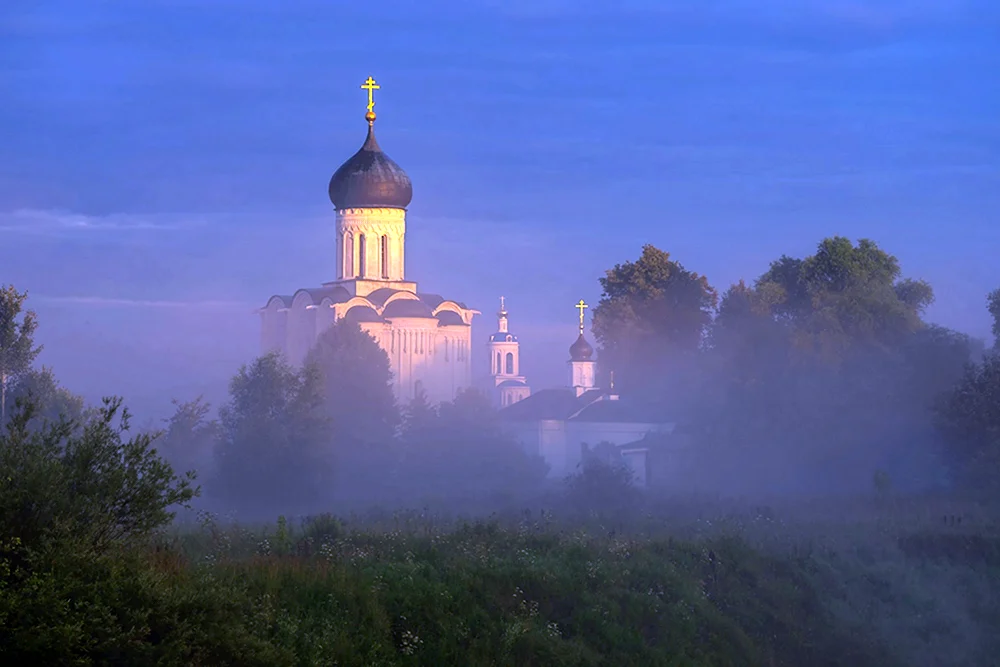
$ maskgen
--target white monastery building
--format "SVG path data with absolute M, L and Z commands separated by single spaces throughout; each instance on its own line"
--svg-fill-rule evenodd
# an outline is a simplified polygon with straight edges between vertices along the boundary
M 292 364 L 301 364 L 321 333 L 339 319 L 353 321 L 371 335 L 388 355 L 397 400 L 406 404 L 422 389 L 431 403 L 452 401 L 460 390 L 472 387 L 472 320 L 479 312 L 460 302 L 418 290 L 417 282 L 407 279 L 405 268 L 406 213 L 414 192 L 408 175 L 382 151 L 375 137 L 374 91 L 380 88 L 370 76 L 362 87 L 368 91 L 367 136 L 361 148 L 334 172 L 329 184 L 329 197 L 335 209 L 336 237 L 334 279 L 317 286 L 299 289 L 289 294 L 272 296 L 261 310 L 261 352 L 280 351 Z M 487 341 L 490 375 L 489 389 L 507 427 L 527 450 L 546 459 L 552 476 L 572 474 L 595 446 L 611 446 L 631 466 L 641 484 L 646 482 L 647 439 L 674 431 L 673 422 L 621 398 L 611 388 L 598 388 L 594 350 L 584 336 L 584 301 L 579 301 L 579 334 L 569 351 L 567 387 L 532 392 L 521 370 L 519 340 L 510 330 L 505 300 L 501 297 L 497 328 Z
M 362 87 L 368 91 L 367 136 L 360 150 L 336 170 L 329 183 L 329 196 L 336 212 L 335 279 L 315 287 L 299 289 L 291 294 L 272 296 L 261 310 L 261 351 L 280 350 L 291 363 L 300 365 L 320 334 L 341 317 L 358 323 L 361 328 L 372 335 L 389 357 L 397 400 L 407 402 L 422 388 L 431 402 L 451 401 L 459 390 L 471 386 L 471 325 L 478 312 L 462 303 L 419 291 L 416 282 L 407 279 L 405 268 L 406 210 L 412 199 L 412 184 L 406 173 L 382 151 L 375 137 L 373 91 L 380 88 L 370 76 Z M 517 379 L 517 354 L 515 345 L 513 379 Z
M 550 477 L 559 478 L 576 473 L 590 451 L 603 446 L 613 447 L 620 460 L 630 467 L 639 485 L 647 484 L 647 460 L 649 448 L 645 441 L 649 436 L 668 435 L 674 431 L 674 422 L 643 405 L 622 398 L 615 392 L 613 384 L 609 389 L 598 388 L 594 349 L 585 337 L 584 310 L 587 306 L 582 299 L 576 306 L 580 311 L 578 337 L 570 347 L 567 365 L 567 387 L 544 389 L 502 408 L 500 414 L 510 432 L 529 453 L 541 456 L 549 466 Z

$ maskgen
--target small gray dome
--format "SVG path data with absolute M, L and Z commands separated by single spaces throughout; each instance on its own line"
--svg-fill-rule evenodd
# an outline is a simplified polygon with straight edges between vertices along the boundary
M 591 345 L 587 342 L 582 333 L 569 349 L 572 361 L 590 361 L 594 351 Z
M 354 208 L 396 208 L 405 209 L 412 200 L 412 184 L 404 170 L 381 150 L 375 138 L 372 122 L 369 126 L 367 137 L 361 149 L 336 170 L 329 184 L 329 198 L 337 209 Z

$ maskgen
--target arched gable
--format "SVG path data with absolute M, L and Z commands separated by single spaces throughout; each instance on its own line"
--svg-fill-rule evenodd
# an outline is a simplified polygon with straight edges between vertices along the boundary
M 296 310 L 303 309 L 307 306 L 315 305 L 315 303 L 311 290 L 305 289 L 298 289 L 295 293 L 292 299 L 291 307 Z
M 437 316 L 443 312 L 452 312 L 456 314 L 461 318 L 463 323 L 469 324 L 466 314 L 467 311 L 454 301 L 444 300 L 432 311 L 433 316 Z
M 274 295 L 269 298 L 264 308 L 268 310 L 279 310 L 291 307 L 292 297 L 285 295 Z
M 420 301 L 417 295 L 411 292 L 403 290 L 398 290 L 389 296 L 383 301 L 381 310 L 383 310 L 390 304 L 395 301 L 404 300 Z

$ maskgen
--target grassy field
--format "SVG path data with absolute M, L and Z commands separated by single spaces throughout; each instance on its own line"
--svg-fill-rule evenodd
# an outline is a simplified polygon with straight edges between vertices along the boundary
M 205 517 L 199 529 L 182 529 L 158 555 L 156 564 L 180 588 L 226 599 L 233 632 L 256 644 L 263 664 L 436 665 L 987 665 L 997 646 L 990 630 L 1000 619 L 1000 537 L 979 506 L 938 500 L 832 503 L 781 507 L 678 503 L 623 521 L 601 516 L 561 518 L 531 511 L 475 522 L 412 511 L 351 517 L 341 521 L 326 516 L 267 527 L 241 527 Z
M 787 504 L 656 503 L 626 517 L 554 514 L 527 510 L 475 520 L 416 512 L 380 512 L 334 519 L 331 515 L 243 526 L 221 517 L 189 515 L 149 547 L 86 558 L 62 554 L 51 567 L 35 564 L 29 581 L 19 579 L 11 545 L 0 545 L 0 579 L 17 585 L 0 590 L 0 661 L 9 664 L 220 665 L 546 665 L 916 666 L 936 667 L 990 665 L 1000 646 L 993 630 L 1000 625 L 1000 530 L 983 507 L 954 500 L 887 500 Z

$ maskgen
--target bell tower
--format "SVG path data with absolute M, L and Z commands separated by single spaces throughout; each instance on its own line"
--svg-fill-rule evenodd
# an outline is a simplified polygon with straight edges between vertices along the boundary
M 519 344 L 517 337 L 509 331 L 508 314 L 505 304 L 505 298 L 501 297 L 500 309 L 497 314 L 498 320 L 497 332 L 490 336 L 488 343 L 491 373 L 494 387 L 495 401 L 498 407 L 503 408 L 530 396 L 530 388 L 520 371 Z

